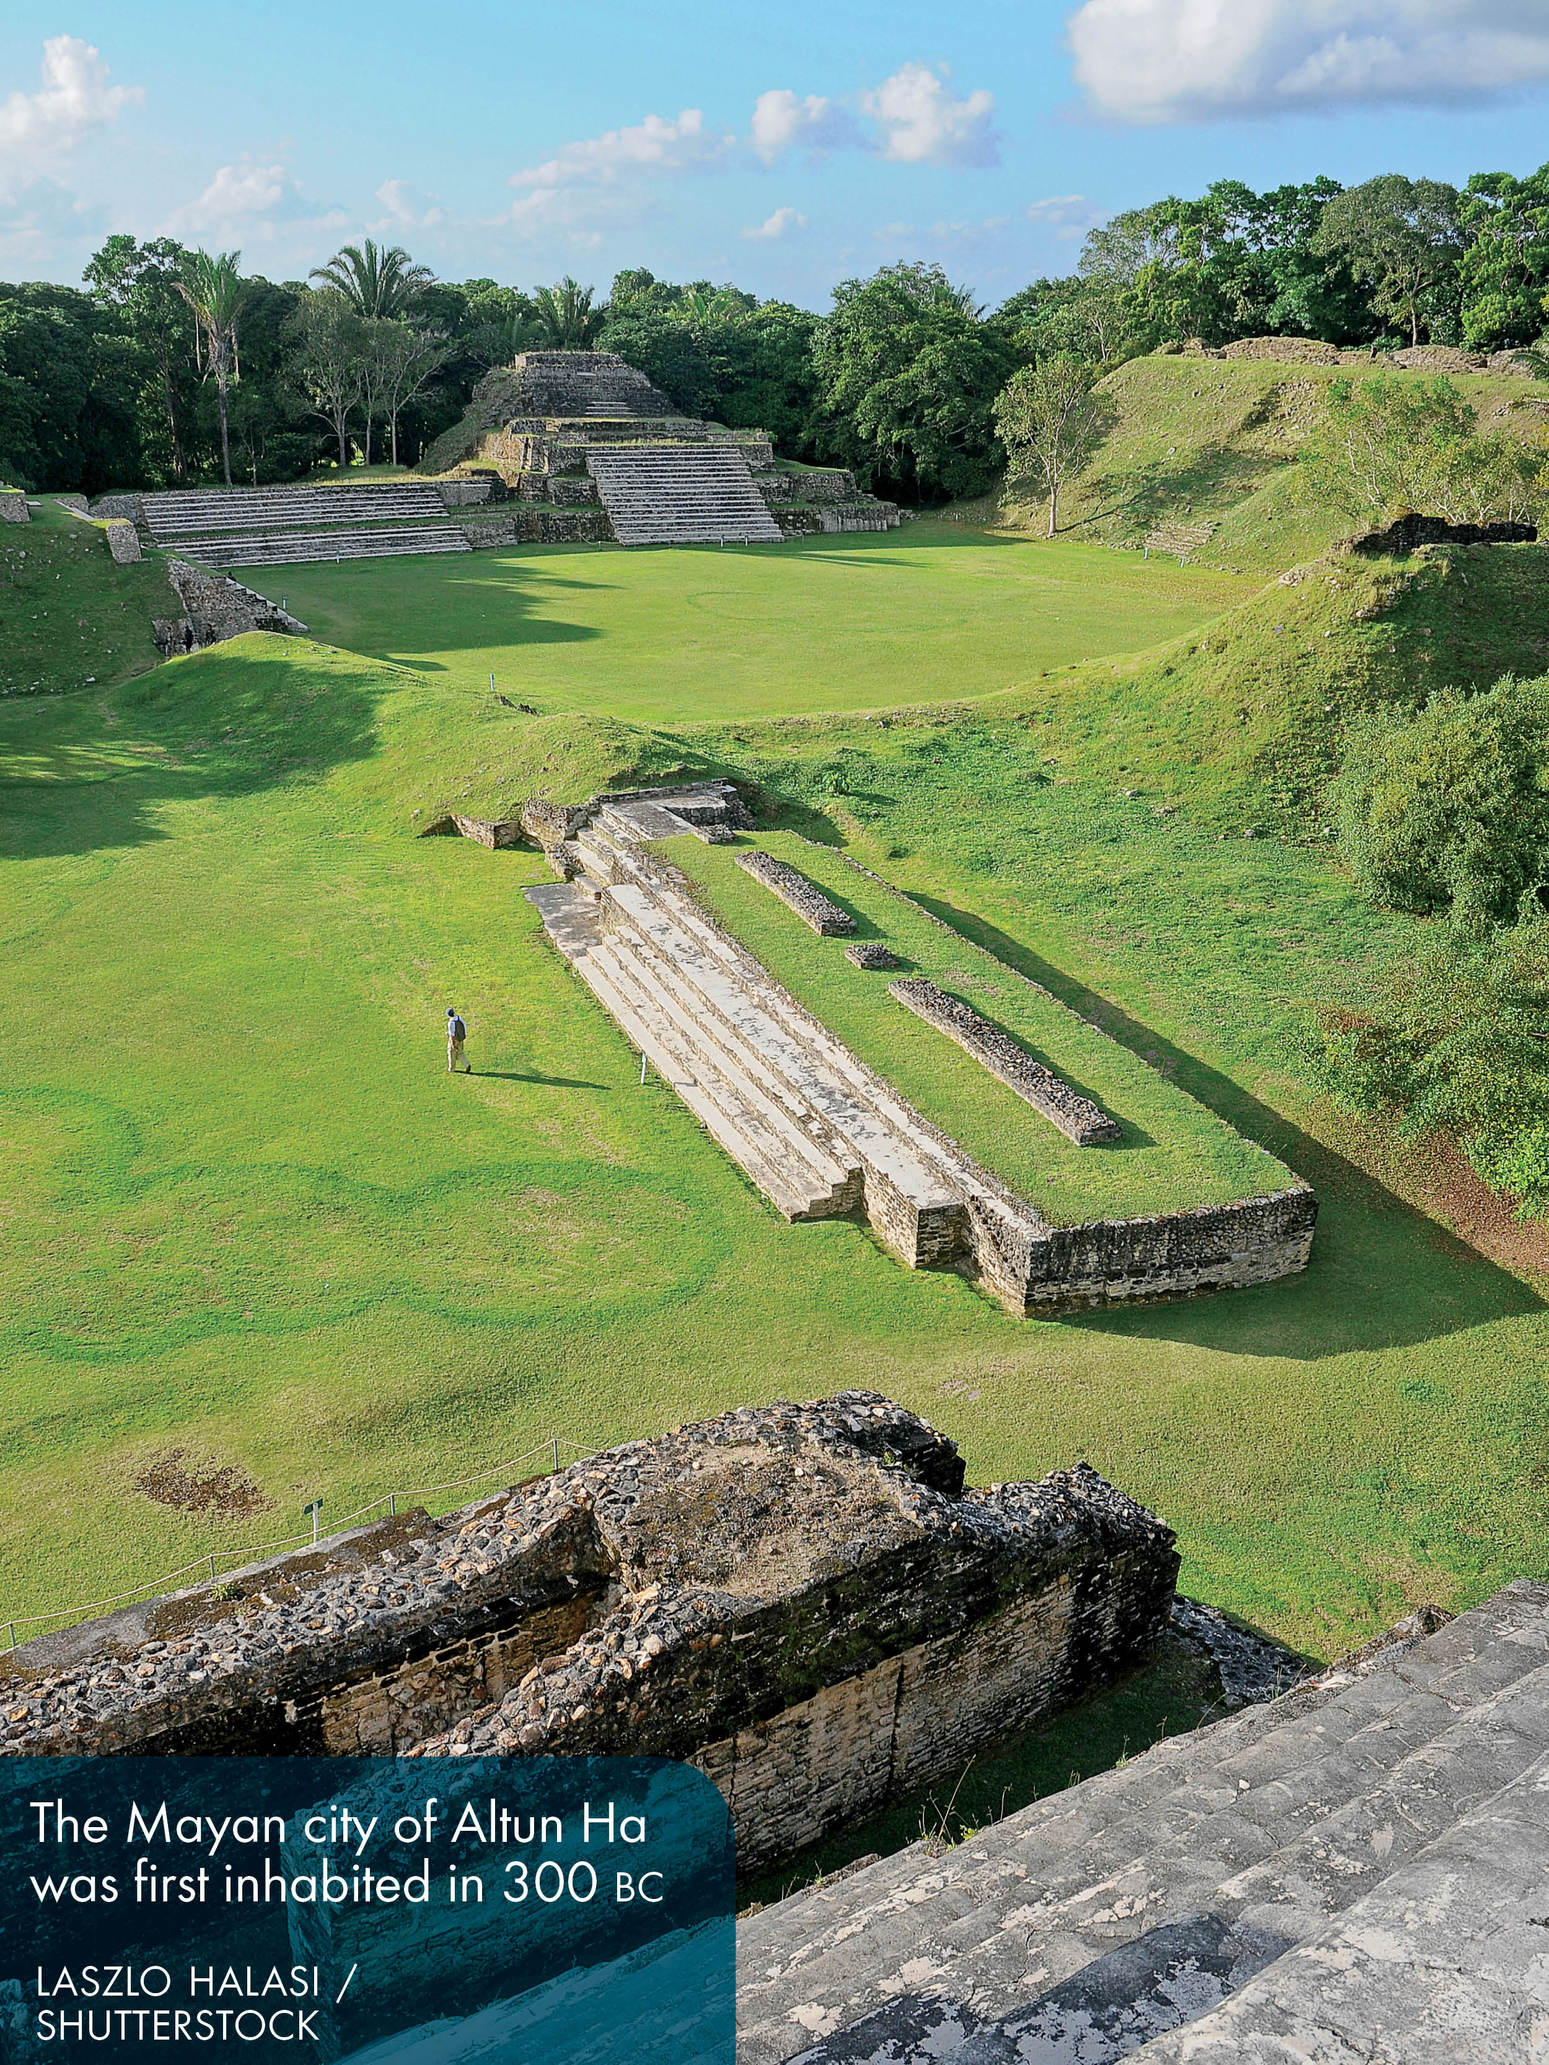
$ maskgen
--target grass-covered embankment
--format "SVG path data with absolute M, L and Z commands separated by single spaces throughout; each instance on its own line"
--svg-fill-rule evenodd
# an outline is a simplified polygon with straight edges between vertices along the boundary
M 856 937 L 883 941 L 904 961 L 906 973 L 923 975 L 970 1004 L 1120 1122 L 1125 1139 L 1111 1146 L 1081 1148 L 951 1041 L 887 995 L 887 976 L 857 968 L 844 958 L 840 939 L 818 937 L 763 886 L 734 864 L 737 847 L 709 847 L 689 837 L 663 843 L 708 907 L 782 984 L 923 1114 L 1058 1226 L 1214 1205 L 1283 1189 L 1288 1179 L 1283 1167 L 1177 1089 L 1165 1077 L 1037 986 L 825 848 L 787 834 L 769 834 L 751 842 L 796 866 L 857 920 Z
M 151 619 L 180 615 L 181 606 L 168 584 L 160 555 L 123 567 L 112 561 L 102 528 L 70 515 L 47 498 L 34 504 L 28 525 L 0 525 L 0 697 L 51 694 L 117 681 L 152 668 L 158 660 Z

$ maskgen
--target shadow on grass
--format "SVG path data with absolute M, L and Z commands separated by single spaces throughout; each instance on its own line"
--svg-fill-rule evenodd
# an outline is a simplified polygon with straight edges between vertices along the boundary
M 157 817 L 164 806 L 216 797 L 237 797 L 308 779 L 373 753 L 376 705 L 402 683 L 385 678 L 371 662 L 300 652 L 289 643 L 276 653 L 216 648 L 169 663 L 104 694 L 13 706 L 0 713 L 0 856 L 38 858 L 74 855 L 160 840 L 170 835 Z
M 1380 1181 L 1231 1080 L 1058 969 L 999 927 L 936 896 L 911 890 L 915 900 L 967 939 L 1039 983 L 1152 1066 L 1162 1067 L 1179 1086 L 1245 1136 L 1263 1146 L 1313 1186 L 1320 1200 L 1320 1218 L 1308 1273 L 1278 1283 L 1210 1298 L 1129 1308 L 1106 1308 L 1054 1322 L 1091 1331 L 1177 1342 L 1234 1353 L 1311 1360 L 1352 1351 L 1416 1344 L 1546 1308 L 1536 1291 L 1390 1191 Z
M 582 1079 L 571 1079 L 534 1072 L 493 1070 L 476 1068 L 468 1071 L 474 1079 L 499 1080 L 525 1083 L 538 1086 L 585 1090 L 607 1093 L 613 1086 Z

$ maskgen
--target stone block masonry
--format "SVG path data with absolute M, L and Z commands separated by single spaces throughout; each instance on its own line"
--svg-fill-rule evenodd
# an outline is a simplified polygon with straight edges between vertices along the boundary
M 1031 1483 L 964 1491 L 964 1464 L 952 1440 L 875 1392 L 846 1392 L 818 1404 L 753 1407 L 618 1449 L 432 1521 L 419 1512 L 238 1574 L 236 1578 L 36 1641 L 0 1659 L 0 1752 L 16 1754 L 654 1754 L 698 1763 L 729 1798 L 744 1869 L 772 1864 L 840 1825 L 959 1768 L 976 1751 L 1142 1661 L 1167 1628 L 1178 1563 L 1170 1530 L 1084 1465 Z
M 174 557 L 167 562 L 169 584 L 186 612 L 180 619 L 155 620 L 155 634 L 158 647 L 168 657 L 197 650 L 256 630 L 295 636 L 305 636 L 309 627 L 267 598 L 228 577 Z
M 853 941 L 843 948 L 844 958 L 856 967 L 871 971 L 896 970 L 901 964 L 896 954 L 881 941 Z
M 27 524 L 31 519 L 25 492 L 16 489 L 0 488 L 0 523 L 13 524 Z
M 946 1035 L 992 1074 L 1041 1113 L 1078 1146 L 1117 1142 L 1122 1136 L 1120 1125 L 1091 1100 L 1081 1095 L 1045 1065 L 1035 1060 L 1012 1038 L 962 1001 L 949 995 L 924 978 L 904 978 L 889 985 L 889 994 L 933 1027 Z
M 828 936 L 854 933 L 855 919 L 830 900 L 794 867 L 762 851 L 753 851 L 738 855 L 737 865 L 765 886 L 816 932 Z

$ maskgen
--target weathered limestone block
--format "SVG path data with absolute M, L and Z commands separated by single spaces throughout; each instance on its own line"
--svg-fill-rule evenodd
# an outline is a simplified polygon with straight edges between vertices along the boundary
M 842 950 L 846 960 L 859 968 L 876 971 L 895 970 L 901 965 L 898 957 L 882 941 L 855 941 L 846 945 Z
M 174 558 L 168 560 L 168 581 L 187 612 L 182 619 L 156 620 L 155 630 L 158 647 L 167 656 L 194 651 L 254 631 L 268 631 L 293 636 L 306 636 L 307 626 L 267 598 L 220 573 Z
M 62 508 L 84 516 L 88 510 L 88 500 L 83 494 L 67 493 L 51 497 Z
M 444 506 L 449 510 L 486 504 L 491 501 L 493 484 L 492 478 L 487 475 L 483 477 L 468 477 L 437 481 L 436 486 Z
M 138 524 L 144 521 L 144 503 L 142 495 L 135 493 L 114 493 L 99 497 L 91 506 L 88 513 L 95 519 L 119 518 Z
M 480 549 L 512 545 L 518 542 L 518 521 L 515 513 L 503 513 L 478 519 L 464 520 L 459 527 L 471 548 Z
M 461 836 L 492 850 L 514 848 L 520 841 L 522 826 L 517 819 L 489 821 L 457 813 L 444 813 L 422 828 L 419 836 Z
M 132 522 L 120 519 L 111 519 L 105 525 L 109 551 L 114 561 L 119 564 L 129 564 L 141 562 L 143 556 L 136 527 Z
M 520 826 L 523 833 L 547 852 L 554 852 L 563 841 L 570 839 L 588 820 L 594 808 L 592 804 L 566 805 L 535 797 L 523 804 L 520 814 Z
M 935 1028 L 947 1035 L 997 1078 L 1030 1103 L 1079 1146 L 1113 1142 L 1122 1137 L 1121 1127 L 1092 1101 L 1074 1090 L 1047 1066 L 1034 1060 L 1017 1042 L 961 1000 L 951 997 L 924 978 L 904 978 L 889 985 L 889 994 Z
M 762 851 L 751 851 L 737 856 L 737 865 L 765 886 L 819 934 L 829 936 L 853 933 L 856 920 L 822 893 L 794 867 Z
M 447 1753 L 630 1754 L 699 1761 L 729 1796 L 744 1866 L 765 1864 L 961 1764 L 968 1755 L 1141 1660 L 1166 1630 L 1178 1564 L 1171 1531 L 1083 1465 L 1035 1483 L 966 1491 L 957 1447 L 920 1418 L 874 1393 L 849 1391 L 819 1404 L 754 1407 L 623 1447 L 432 1521 L 419 1512 L 245 1571 L 219 1588 L 205 1587 L 34 1642 L 0 1659 L 0 1753 L 17 1754 Z
M 25 492 L 18 489 L 0 488 L 0 522 L 11 524 L 27 524 L 30 520 L 30 513 Z

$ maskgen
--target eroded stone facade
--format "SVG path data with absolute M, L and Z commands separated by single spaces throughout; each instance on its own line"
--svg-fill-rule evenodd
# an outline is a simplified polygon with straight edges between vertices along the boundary
M 847 1392 L 817 1405 L 751 1408 L 616 1450 L 434 1521 L 417 1512 L 207 1587 L 28 1644 L 0 1661 L 0 1749 L 9 1754 L 485 1753 L 656 1755 L 699 1763 L 729 1797 L 745 1869 L 768 1863 L 964 1763 L 976 1748 L 1018 1729 L 1144 1658 L 1166 1629 L 1178 1563 L 1170 1530 L 1083 1465 L 1033 1483 L 965 1491 L 957 1447 L 918 1417 L 875 1393 Z

